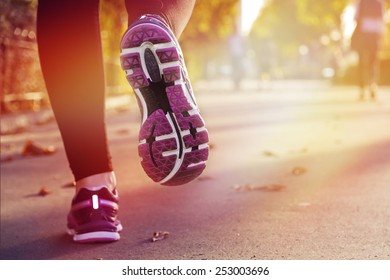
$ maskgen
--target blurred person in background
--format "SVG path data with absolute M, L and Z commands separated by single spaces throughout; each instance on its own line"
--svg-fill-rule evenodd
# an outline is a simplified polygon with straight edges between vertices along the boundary
M 234 86 L 236 90 L 240 89 L 241 82 L 243 78 L 245 69 L 244 64 L 245 51 L 244 40 L 243 36 L 238 32 L 235 32 L 229 39 L 229 48 L 231 60 L 232 71 L 231 76 L 232 74 L 232 79 L 234 83 Z
M 357 51 L 359 57 L 358 76 L 358 80 L 360 91 L 359 99 L 363 100 L 368 92 L 374 101 L 377 95 L 378 87 L 377 83 L 379 75 L 379 61 L 378 54 L 381 46 L 381 42 L 383 37 L 385 28 L 384 19 L 384 14 L 385 10 L 384 5 L 384 0 L 359 0 L 356 7 L 355 22 L 356 20 L 356 27 L 351 39 L 351 47 Z

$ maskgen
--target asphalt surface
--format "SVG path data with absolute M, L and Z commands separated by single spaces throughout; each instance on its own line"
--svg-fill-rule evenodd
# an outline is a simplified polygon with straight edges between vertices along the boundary
M 102 244 L 75 244 L 65 233 L 66 217 L 74 190 L 69 184 L 72 180 L 57 127 L 53 120 L 28 126 L 17 134 L 1 135 L 1 259 L 209 259 L 302 259 L 390 259 L 390 87 L 382 87 L 377 101 L 357 102 L 357 90 L 353 87 L 331 87 L 327 83 L 314 81 L 286 81 L 264 84 L 246 82 L 241 90 L 233 90 L 228 83 L 204 82 L 195 85 L 198 102 L 210 133 L 211 153 L 206 170 L 199 179 L 181 187 L 166 187 L 153 183 L 142 171 L 137 154 L 137 137 L 140 117 L 134 102 L 125 110 L 112 110 L 107 114 L 108 134 L 120 195 L 120 216 L 124 229 L 118 242 Z M 20 156 L 27 138 L 40 146 L 55 146 L 58 152 L 47 156 Z M 169 231 L 168 238 L 155 242 L 150 242 L 155 231 Z M 37 194 L 44 187 L 48 193 L 44 196 Z

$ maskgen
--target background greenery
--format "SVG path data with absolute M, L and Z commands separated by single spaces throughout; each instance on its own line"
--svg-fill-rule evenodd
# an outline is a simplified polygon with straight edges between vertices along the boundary
M 354 83 L 355 61 L 343 34 L 341 16 L 346 6 L 351 4 L 352 0 L 265 0 L 265 5 L 247 37 L 243 37 L 245 52 L 243 59 L 248 70 L 247 77 L 260 79 L 266 78 L 325 78 L 326 70 L 335 71 L 333 80 L 338 83 Z M 192 80 L 222 77 L 228 77 L 232 70 L 231 56 L 228 39 L 238 31 L 238 19 L 240 15 L 239 0 L 197 0 L 191 20 L 180 39 Z M 35 29 L 37 0 L 1 0 L 0 5 L 0 91 L 1 100 L 8 94 L 31 92 L 44 92 L 45 88 L 40 70 L 37 50 Z M 119 44 L 121 37 L 127 26 L 127 18 L 124 1 L 115 1 L 101 0 L 101 27 L 108 94 L 122 93 L 130 91 L 119 65 Z M 381 84 L 390 84 L 390 29 L 389 24 L 381 55 L 382 74 Z M 387 13 L 389 14 L 389 0 L 387 0 Z

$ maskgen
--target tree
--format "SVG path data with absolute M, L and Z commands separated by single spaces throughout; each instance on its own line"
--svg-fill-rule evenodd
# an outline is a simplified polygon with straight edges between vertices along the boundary
M 280 44 L 300 44 L 318 39 L 322 34 L 327 34 L 336 29 L 340 31 L 340 16 L 348 1 L 346 0 L 323 0 L 319 1 L 303 0 L 272 0 L 268 1 L 260 16 L 254 23 L 251 33 L 251 37 L 256 38 L 265 38 L 274 40 Z
M 127 16 L 124 1 L 101 1 L 101 12 L 100 16 L 102 44 L 104 59 L 105 75 L 107 90 L 108 93 L 116 93 L 130 90 L 124 74 L 120 66 L 119 53 L 120 55 L 120 40 L 127 27 Z
M 41 74 L 36 43 L 36 26 L 35 28 L 37 0 L 2 0 L 0 4 L 0 94 L 1 102 L 3 107 L 4 96 L 8 94 L 19 93 L 23 93 L 33 91 L 44 91 L 44 86 L 43 79 Z
M 202 1 L 200 0 L 196 2 L 192 15 L 188 24 L 180 39 L 181 46 L 185 54 L 187 65 L 191 76 L 194 80 L 201 75 L 202 69 L 207 61 L 206 57 L 216 57 L 222 53 L 225 48 L 223 41 L 235 30 L 238 7 L 239 0 L 212 0 Z M 121 37 L 127 26 L 127 16 L 125 8 L 124 1 L 107 1 L 102 1 L 101 18 L 102 28 L 103 49 L 105 60 L 106 79 L 109 89 L 120 86 L 120 90 L 128 88 L 126 80 L 119 66 L 119 44 Z
M 192 44 L 208 44 L 217 42 L 217 41 L 225 38 L 234 31 L 238 14 L 238 8 L 239 0 L 209 0 L 207 1 L 196 1 L 192 16 L 181 38 L 183 44 L 191 43 Z
M 255 22 L 250 34 L 251 42 L 255 47 L 265 42 L 272 42 L 277 48 L 277 53 L 279 61 L 289 61 L 299 59 L 302 54 L 306 52 L 307 48 L 312 47 L 317 49 L 321 48 L 319 39 L 325 35 L 327 36 L 332 33 L 341 35 L 341 21 L 340 17 L 349 0 L 320 0 L 316 1 L 310 0 L 268 0 L 261 14 Z

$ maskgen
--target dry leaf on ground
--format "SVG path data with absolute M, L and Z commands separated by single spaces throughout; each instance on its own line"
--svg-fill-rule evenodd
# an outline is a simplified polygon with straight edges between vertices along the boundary
M 267 150 L 265 151 L 263 151 L 263 155 L 269 157 L 277 157 L 277 153 L 276 155 L 274 152 Z
M 76 182 L 74 181 L 67 183 L 62 186 L 64 188 L 72 188 L 76 186 Z
M 115 132 L 120 135 L 125 135 L 130 133 L 130 130 L 128 129 L 119 129 Z
M 293 167 L 292 174 L 295 175 L 301 175 L 307 172 L 307 170 L 305 168 L 301 167 L 295 167 L 294 169 Z
M 33 155 L 48 155 L 52 154 L 57 151 L 56 150 L 55 147 L 51 146 L 43 147 L 39 146 L 30 140 L 27 140 L 25 143 L 22 153 L 23 156 Z
M 3 158 L 1 158 L 1 162 L 8 162 L 13 161 L 14 158 L 11 156 L 7 156 Z
M 262 185 L 256 186 L 251 184 L 247 184 L 243 185 L 236 184 L 233 188 L 237 191 L 265 191 L 274 192 L 281 191 L 287 188 L 285 185 L 278 184 Z
M 43 187 L 39 190 L 38 195 L 41 196 L 45 196 L 51 193 L 46 187 Z
M 268 185 L 256 186 L 252 187 L 252 190 L 256 190 L 267 191 L 276 192 L 281 191 L 287 188 L 285 185 L 277 184 L 272 184 Z
M 200 181 L 204 181 L 213 179 L 214 178 L 206 175 L 202 176 L 201 176 L 197 178 L 199 182 Z
M 154 242 L 159 241 L 165 239 L 169 236 L 169 232 L 165 231 L 158 231 L 153 233 L 152 242 Z

